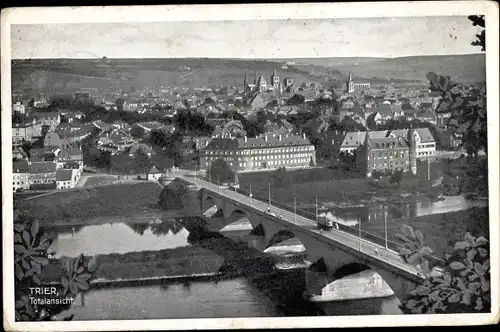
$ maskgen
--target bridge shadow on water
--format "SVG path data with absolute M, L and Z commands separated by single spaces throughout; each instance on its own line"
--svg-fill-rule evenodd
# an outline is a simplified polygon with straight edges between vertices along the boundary
M 193 245 L 197 245 L 210 250 L 223 257 L 225 261 L 218 271 L 220 274 L 214 278 L 215 282 L 226 279 L 241 277 L 245 278 L 251 286 L 271 299 L 284 316 L 308 316 L 323 315 L 321 308 L 303 298 L 303 293 L 305 286 L 305 274 L 303 269 L 278 270 L 274 267 L 278 263 L 292 263 L 300 261 L 304 258 L 299 256 L 289 257 L 284 257 L 264 253 L 254 248 L 249 247 L 246 243 L 233 241 L 219 233 L 208 230 L 206 222 L 203 218 L 196 217 L 182 218 L 183 226 L 189 231 L 188 242 Z

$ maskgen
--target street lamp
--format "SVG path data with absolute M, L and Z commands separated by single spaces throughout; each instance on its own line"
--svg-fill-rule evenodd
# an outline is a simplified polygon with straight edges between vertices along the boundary
M 387 213 L 384 209 L 384 222 L 385 238 L 385 248 L 388 249 L 388 243 L 387 226 Z
M 220 176 L 221 175 L 217 174 L 217 178 L 218 188 L 218 192 L 220 195 L 220 188 L 221 190 L 220 185 Z
M 268 182 L 268 202 L 270 208 L 271 206 L 271 191 L 270 182 Z
M 318 199 L 316 195 L 315 200 L 315 218 L 317 224 L 318 222 Z
M 294 222 L 296 225 L 296 197 L 294 197 Z
M 253 197 L 251 187 L 251 183 L 249 186 L 249 193 L 250 191 L 249 195 L 250 199 L 250 203 L 251 207 L 253 207 L 252 198 Z

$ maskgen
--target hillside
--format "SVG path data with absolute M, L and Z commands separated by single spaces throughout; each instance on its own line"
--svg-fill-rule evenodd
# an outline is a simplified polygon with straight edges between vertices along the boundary
M 307 59 L 314 65 L 330 63 L 329 67 L 340 71 L 346 73 L 352 72 L 354 76 L 368 78 L 372 77 L 405 79 L 408 80 L 421 80 L 425 81 L 425 77 L 428 72 L 433 72 L 444 75 L 451 76 L 453 80 L 460 82 L 470 82 L 485 81 L 485 54 L 472 54 L 470 55 L 419 56 L 388 59 L 376 58 L 353 58 L 331 59 Z M 296 61 L 305 61 L 303 58 Z
M 439 74 L 451 76 L 453 80 L 460 82 L 476 82 L 485 80 L 485 54 L 467 55 L 425 56 L 405 57 L 389 59 L 379 58 L 332 58 L 286 59 L 297 64 L 286 69 L 281 68 L 282 59 L 263 60 L 259 59 L 223 59 L 201 58 L 165 59 L 55 59 L 13 60 L 12 65 L 12 84 L 14 92 L 42 92 L 47 93 L 71 91 L 83 88 L 95 88 L 105 91 L 129 90 L 133 87 L 175 86 L 188 88 L 230 86 L 241 86 L 246 72 L 249 81 L 253 81 L 255 73 L 264 75 L 267 80 L 275 68 L 281 78 L 288 76 L 294 77 L 296 82 L 315 81 L 323 84 L 327 78 L 342 82 L 350 71 L 356 80 L 374 83 L 383 79 L 394 82 L 417 81 L 425 82 L 427 73 L 432 71 Z
M 255 74 L 262 75 L 268 80 L 274 69 L 281 78 L 292 75 L 298 83 L 315 79 L 309 72 L 294 68 L 283 69 L 274 62 L 258 60 L 213 59 L 187 59 L 68 59 L 14 60 L 12 67 L 12 82 L 13 90 L 34 91 L 49 93 L 56 91 L 72 91 L 83 88 L 96 88 L 107 91 L 119 89 L 128 90 L 132 87 L 173 86 L 192 88 L 202 87 L 239 86 L 243 84 L 245 72 L 249 81 L 253 81 Z

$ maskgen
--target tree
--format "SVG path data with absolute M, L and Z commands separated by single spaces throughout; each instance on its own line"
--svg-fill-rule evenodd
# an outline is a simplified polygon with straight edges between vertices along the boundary
M 463 97 L 457 87 L 457 84 L 450 82 L 450 77 L 437 75 L 433 73 L 428 73 L 427 78 L 429 81 L 431 90 L 440 92 L 442 97 L 435 110 L 438 113 L 451 113 L 450 124 L 455 124 L 455 130 L 463 131 L 462 145 L 466 150 L 469 155 L 476 156 L 479 150 L 483 150 L 487 154 L 487 124 L 486 101 L 486 94 L 485 89 L 480 89 L 476 101 L 472 101 Z M 471 43 L 474 46 L 481 46 L 481 51 L 485 52 L 485 30 L 483 29 L 480 34 L 476 35 L 477 39 Z M 472 15 L 468 17 L 472 22 L 474 26 L 485 27 L 485 19 L 484 15 Z
M 481 149 L 487 154 L 487 125 L 486 98 L 484 90 L 478 91 L 477 101 L 472 101 L 463 97 L 456 83 L 452 83 L 449 76 L 441 76 L 431 72 L 427 74 L 427 78 L 430 84 L 430 90 L 441 93 L 441 98 L 435 109 L 436 113 L 451 113 L 449 124 L 452 130 L 463 132 L 462 145 L 466 150 L 469 155 L 476 156 Z
M 451 254 L 447 254 L 443 262 L 443 272 L 439 275 L 431 275 L 432 266 L 429 259 L 433 250 L 425 246 L 423 233 L 419 230 L 413 230 L 411 226 L 403 225 L 400 233 L 395 236 L 404 242 L 399 249 L 400 254 L 408 263 L 416 266 L 426 278 L 425 282 L 410 292 L 410 298 L 402 305 L 402 310 L 408 313 L 424 314 L 437 313 L 444 313 L 489 312 L 491 308 L 489 242 L 483 237 L 474 237 L 468 233 L 464 235 L 464 240 L 456 243 Z
M 234 172 L 229 166 L 226 162 L 225 160 L 219 158 L 214 161 L 210 166 L 209 170 L 212 181 L 220 181 L 220 183 L 232 182 L 234 178 Z
M 56 296 L 60 298 L 74 298 L 78 293 L 85 292 L 90 289 L 90 282 L 97 267 L 96 255 L 91 258 L 81 255 L 75 258 L 66 258 L 56 259 L 50 258 L 47 251 L 53 240 L 47 236 L 37 220 L 19 214 L 19 210 L 14 209 L 14 263 L 16 284 L 15 289 L 15 315 L 16 321 L 48 321 L 55 320 L 56 315 L 68 309 L 71 304 L 56 304 L 34 303 L 30 300 L 31 294 L 30 288 L 41 287 L 42 283 L 41 279 L 46 267 L 50 265 L 52 270 L 56 269 L 63 271 L 60 277 L 61 284 L 58 288 Z M 63 320 L 72 320 L 71 316 Z M 48 294 L 46 298 L 52 298 Z
M 471 15 L 467 18 L 473 22 L 473 26 L 479 26 L 483 28 L 483 29 L 480 34 L 476 35 L 477 39 L 471 43 L 471 45 L 476 46 L 481 46 L 481 51 L 485 51 L 485 29 L 484 31 L 485 25 L 485 20 L 484 15 Z
M 141 127 L 136 125 L 131 128 L 130 135 L 136 138 L 143 138 L 145 134 L 145 130 Z

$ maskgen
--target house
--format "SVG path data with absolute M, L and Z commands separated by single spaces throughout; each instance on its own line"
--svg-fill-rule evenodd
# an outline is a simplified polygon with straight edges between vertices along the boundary
M 59 131 L 50 132 L 46 133 L 44 140 L 44 147 L 65 147 L 73 145 L 80 142 L 92 134 L 89 132 L 84 130 L 68 131 L 59 130 Z
M 34 113 L 34 117 L 41 123 L 42 127 L 46 127 L 48 132 L 49 131 L 53 131 L 58 126 L 61 121 L 61 117 L 60 112 L 56 111 L 52 111 L 54 112 L 38 112 Z
M 33 162 L 29 165 L 29 169 L 30 177 L 29 175 L 30 186 L 29 188 L 33 190 L 55 189 L 57 188 L 56 181 L 56 163 L 52 161 L 42 161 L 38 162 Z
M 138 100 L 130 100 L 128 101 L 124 101 L 122 106 L 124 111 L 133 112 L 135 112 L 139 110 L 140 105 Z
M 356 149 L 361 145 L 362 145 L 365 140 L 366 136 L 366 131 L 359 131 L 355 132 L 350 132 L 344 133 L 344 137 L 339 147 L 339 153 L 346 153 L 353 154 Z M 388 131 L 369 131 L 370 139 L 377 139 L 382 138 L 387 136 Z
M 79 170 L 71 169 L 57 169 L 56 172 L 56 188 L 59 189 L 66 189 L 73 188 L 77 184 L 80 177 L 80 172 L 77 171 Z
M 63 111 L 59 114 L 61 115 L 61 119 L 64 119 L 67 123 L 71 123 L 76 120 L 82 121 L 83 119 L 84 121 L 84 114 L 80 111 Z
M 32 119 L 28 120 L 18 123 L 12 123 L 12 140 L 14 144 L 19 144 L 23 141 L 31 141 L 35 137 L 42 136 L 42 127 L 41 123 L 36 121 L 33 117 Z
M 74 163 L 78 165 L 78 169 L 81 171 L 83 168 L 83 154 L 80 148 L 76 147 L 69 147 L 67 148 L 63 148 L 56 158 L 57 163 L 57 167 L 58 169 L 63 168 L 66 163 Z
M 30 151 L 30 156 L 29 161 L 31 162 L 50 161 L 54 161 L 56 157 L 57 157 L 61 150 L 59 147 L 46 147 L 42 148 L 32 148 Z
M 231 137 L 243 137 L 246 135 L 246 131 L 244 129 L 243 125 L 240 120 L 230 120 L 226 123 L 225 123 L 223 127 L 218 126 L 217 125 L 212 134 L 212 137 L 222 137 L 226 138 Z
M 356 156 L 356 168 L 363 171 L 367 177 L 371 177 L 376 172 L 384 173 L 398 171 L 410 172 L 416 175 L 417 167 L 415 149 L 415 145 L 413 129 L 411 129 L 406 132 L 408 136 L 404 138 L 400 136 L 391 136 L 372 139 L 370 134 L 365 134 L 365 139 L 357 151 Z
M 147 180 L 152 181 L 158 181 L 162 174 L 154 165 L 149 172 L 147 174 Z
M 112 131 L 113 130 L 113 126 L 100 120 L 99 120 L 91 122 L 93 123 L 91 124 L 101 132 L 102 133 L 108 133 Z
M 417 128 L 413 130 L 415 136 L 416 150 L 416 158 L 419 159 L 435 156 L 436 148 L 436 142 L 434 137 L 428 128 Z M 408 129 L 404 129 L 402 130 L 392 130 L 388 137 L 399 137 L 406 138 L 408 135 Z
M 125 151 L 131 147 L 132 145 L 136 143 L 135 139 L 128 135 L 123 134 L 118 132 L 114 132 L 108 136 L 106 135 L 99 137 L 97 144 L 97 148 L 102 151 L 106 151 L 114 154 Z
M 13 112 L 18 112 L 22 114 L 25 114 L 25 105 L 19 101 L 17 101 L 12 107 Z
M 24 190 L 29 189 L 30 180 L 29 165 L 27 160 L 17 160 L 13 162 L 13 190 L 16 191 L 20 189 Z

